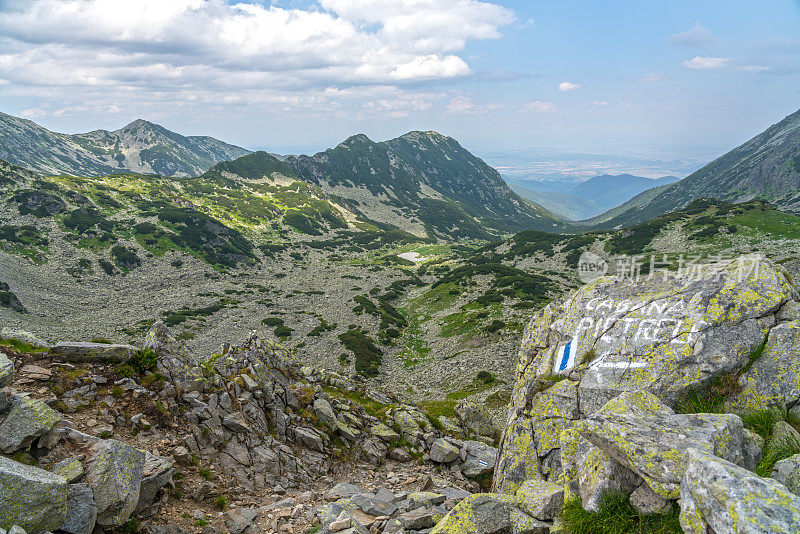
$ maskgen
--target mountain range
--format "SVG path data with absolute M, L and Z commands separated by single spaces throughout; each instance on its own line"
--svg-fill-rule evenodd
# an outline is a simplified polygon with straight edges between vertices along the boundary
M 794 212 L 800 211 L 800 111 L 797 111 L 753 138 L 683 179 L 651 195 L 644 193 L 632 199 L 626 209 L 617 208 L 586 222 L 595 227 L 612 228 L 628 226 L 646 221 L 681 208 L 698 198 L 711 198 L 734 202 L 742 202 L 757 198 L 767 201 L 780 210 Z
M 641 193 L 653 188 L 676 182 L 680 179 L 674 176 L 666 176 L 654 179 L 626 174 L 617 175 L 599 175 L 581 182 L 574 182 L 551 180 L 519 180 L 507 179 L 510 187 L 521 196 L 545 208 L 554 214 L 568 220 L 579 220 L 588 219 L 620 205 Z
M 166 176 L 197 176 L 216 163 L 237 158 L 250 152 L 248 150 L 205 136 L 183 136 L 154 123 L 139 119 L 115 131 L 99 130 L 73 135 L 53 132 L 29 120 L 6 114 L 0 112 L 0 159 L 32 170 L 39 173 L 52 175 L 65 174 L 76 176 L 100 176 L 116 172 L 127 171 L 158 174 Z

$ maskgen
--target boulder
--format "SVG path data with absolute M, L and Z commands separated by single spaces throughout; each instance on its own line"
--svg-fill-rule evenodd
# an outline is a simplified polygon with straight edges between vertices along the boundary
M 439 438 L 434 441 L 429 452 L 431 461 L 438 463 L 449 463 L 459 458 L 460 454 L 460 449 L 445 439 Z
M 194 391 L 202 389 L 203 376 L 200 370 L 200 361 L 188 350 L 185 341 L 179 341 L 174 338 L 163 322 L 157 321 L 149 330 L 142 343 L 142 350 L 151 350 L 158 356 L 157 368 L 158 372 L 167 377 L 170 384 L 181 387 L 184 391 Z
M 399 432 L 405 440 L 413 446 L 418 446 L 420 443 L 420 439 L 421 429 L 416 417 L 410 412 L 401 410 L 394 413 L 394 417 L 395 423 Z
M 378 438 L 387 443 L 394 443 L 400 440 L 400 435 L 396 432 L 384 424 L 379 422 L 370 428 L 370 434 Z
M 13 363 L 4 353 L 0 352 L 0 388 L 5 387 L 13 382 L 14 378 L 14 367 Z
M 28 466 L 0 456 L 0 529 L 10 529 L 14 524 L 30 532 L 56 531 L 66 520 L 68 490 L 67 483 L 64 478 L 33 466 Z
M 336 431 L 338 428 L 338 420 L 333 409 L 328 401 L 320 398 L 315 400 L 313 404 L 313 410 L 318 419 L 327 427 L 331 430 Z
M 690 449 L 704 450 L 740 465 L 745 464 L 747 440 L 742 421 L 738 416 L 727 414 L 676 414 L 650 392 L 626 392 L 609 402 L 598 412 L 575 423 L 574 427 L 581 435 L 615 460 L 643 478 L 656 493 L 667 499 L 678 499 L 680 483 L 686 470 L 686 451 Z
M 321 452 L 325 452 L 324 442 L 323 438 L 319 433 L 312 429 L 300 427 L 295 429 L 295 438 L 308 448 L 314 450 Z
M 489 473 L 494 469 L 497 459 L 498 452 L 496 448 L 490 446 L 482 442 L 469 440 L 464 442 L 464 448 L 467 456 L 461 466 L 461 470 L 464 475 L 469 478 L 476 478 Z
M 550 530 L 550 524 L 534 518 L 524 512 L 520 508 L 516 497 L 504 494 L 473 494 L 456 505 L 432 530 L 430 534 L 492 534 L 504 532 L 516 534 L 548 534 Z
M 94 501 L 91 487 L 85 483 L 79 484 L 70 484 L 68 488 L 67 509 L 67 514 L 66 521 L 61 525 L 60 530 L 69 534 L 91 534 L 95 526 L 97 511 L 97 506 Z
M 388 446 L 376 437 L 370 437 L 362 442 L 361 449 L 362 456 L 369 462 L 378 465 L 385 459 L 388 453 Z
M 358 494 L 367 493 L 361 488 L 348 482 L 341 482 L 325 492 L 325 497 L 328 499 L 333 499 L 348 498 Z
M 673 406 L 691 392 L 701 390 L 713 381 L 748 370 L 751 351 L 762 344 L 769 330 L 777 330 L 770 343 L 777 346 L 780 331 L 790 327 L 778 325 L 779 314 L 798 299 L 798 291 L 782 267 L 760 257 L 741 257 L 715 270 L 696 271 L 692 274 L 659 271 L 658 275 L 637 280 L 601 277 L 541 309 L 526 326 L 521 343 L 514 390 L 499 453 L 493 488 L 512 495 L 526 480 L 541 478 L 557 479 L 562 472 L 558 463 L 561 433 L 581 419 L 593 414 L 622 392 L 650 391 L 667 406 Z M 784 383 L 792 383 L 791 372 L 782 373 Z M 673 496 L 680 477 L 670 482 Z M 783 369 L 793 368 L 790 356 Z
M 70 484 L 82 477 L 84 473 L 84 468 L 82 462 L 75 458 L 68 458 L 56 463 L 50 471 L 65 478 Z
M 781 420 L 776 422 L 773 426 L 772 432 L 771 443 L 778 444 L 795 444 L 800 448 L 800 433 L 786 421 Z
M 781 483 L 786 486 L 788 490 L 797 495 L 800 495 L 800 454 L 796 454 L 785 459 L 776 462 L 771 474 L 771 478 Z
M 527 481 L 516 493 L 520 508 L 529 515 L 540 520 L 552 520 L 560 513 L 564 498 L 564 489 L 562 485 L 544 481 Z
M 17 397 L 15 403 L 7 416 L 0 425 L 0 451 L 9 454 L 28 447 L 34 440 L 49 431 L 61 419 L 58 413 L 41 401 L 23 397 Z
M 492 421 L 491 416 L 484 406 L 474 401 L 466 401 L 457 405 L 455 408 L 456 413 L 463 426 L 471 433 L 478 436 L 494 437 L 497 431 Z
M 687 534 L 726 533 L 758 533 L 797 532 L 800 521 L 800 497 L 791 493 L 784 485 L 774 480 L 761 478 L 750 471 L 701 450 L 691 450 L 687 452 L 688 464 L 680 488 L 680 524 Z
M 800 358 L 800 321 L 795 320 L 791 322 L 779 324 L 770 330 L 763 352 L 747 371 L 737 381 L 743 390 L 728 401 L 728 409 L 737 413 L 746 413 L 760 410 L 777 408 L 782 411 L 788 409 L 800 401 L 800 369 L 796 363 Z
M 94 498 L 98 508 L 97 524 L 103 526 L 121 525 L 127 521 L 138 504 L 145 460 L 145 453 L 126 444 L 115 440 L 100 440 L 93 445 L 87 455 L 90 459 L 87 465 L 85 478 L 94 491 Z
M 393 500 L 380 498 L 380 495 L 368 494 L 359 494 L 355 495 L 351 498 L 351 502 L 359 509 L 364 512 L 376 516 L 392 516 L 398 509 Z
M 230 534 L 242 534 L 247 528 L 251 526 L 258 514 L 257 508 L 236 508 L 228 511 L 225 524 Z
M 629 501 L 632 507 L 639 513 L 643 515 L 665 514 L 671 511 L 672 507 L 672 502 L 655 493 L 647 484 L 641 484 L 638 488 L 631 493 Z
M 77 362 L 100 361 L 110 360 L 120 362 L 126 361 L 138 353 L 140 349 L 134 345 L 116 344 L 110 344 L 86 342 L 60 342 L 51 347 L 51 352 L 61 356 L 67 360 Z
M 166 485 L 171 484 L 174 472 L 173 461 L 170 459 L 158 456 L 146 451 L 145 458 L 142 470 L 142 479 L 140 487 L 139 496 L 134 512 L 141 517 L 148 517 L 152 515 L 156 512 L 156 508 L 160 500 L 161 491 Z

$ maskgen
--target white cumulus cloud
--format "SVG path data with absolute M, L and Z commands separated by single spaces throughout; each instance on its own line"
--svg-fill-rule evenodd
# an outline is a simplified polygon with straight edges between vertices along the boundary
M 374 94 L 397 96 L 392 87 L 409 87 L 417 82 L 455 80 L 473 73 L 462 52 L 471 40 L 498 38 L 503 27 L 514 21 L 513 11 L 489 1 L 467 0 L 320 0 L 318 5 L 303 9 L 279 7 L 268 3 L 227 3 L 221 0 L 0 0 L 0 77 L 3 93 L 63 100 L 70 94 L 73 100 L 53 108 L 80 106 L 80 99 L 106 99 L 105 105 L 134 109 L 144 90 L 151 101 L 209 102 L 270 104 L 279 108 L 329 102 L 339 95 L 330 91 L 372 86 Z
M 698 70 L 705 70 L 716 69 L 724 66 L 729 62 L 729 58 L 719 57 L 705 57 L 697 56 L 689 60 L 684 61 L 683 64 L 688 68 Z
M 576 90 L 582 87 L 582 84 L 565 81 L 559 84 L 558 89 L 559 91 L 564 92 Z

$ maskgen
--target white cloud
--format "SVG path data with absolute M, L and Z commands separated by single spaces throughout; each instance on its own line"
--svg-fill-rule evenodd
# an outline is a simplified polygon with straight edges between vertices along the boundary
M 770 70 L 770 66 L 756 65 L 746 65 L 748 66 L 743 66 L 738 69 L 740 70 L 752 73 L 757 73 L 764 72 Z
M 663 73 L 648 73 L 650 74 L 643 75 L 637 78 L 637 81 L 643 83 L 652 83 L 660 81 L 666 79 L 666 75 Z
M 582 87 L 582 84 L 578 83 L 574 83 L 566 81 L 559 83 L 558 90 L 564 92 L 576 90 Z
M 20 112 L 20 116 L 28 118 L 36 118 L 46 116 L 48 114 L 46 110 L 39 108 L 33 108 L 29 109 L 26 109 Z
M 669 36 L 669 42 L 677 46 L 694 47 L 700 47 L 714 44 L 718 41 L 709 30 L 701 26 L 699 22 L 695 22 L 692 28 L 686 31 Z
M 9 83 L 2 85 L 2 93 L 32 95 L 54 101 L 53 109 L 104 106 L 107 114 L 137 107 L 132 104 L 172 102 L 184 106 L 223 102 L 227 105 L 264 104 L 281 108 L 329 105 L 342 95 L 331 91 L 365 87 L 373 98 L 361 103 L 365 109 L 370 102 L 377 109 L 383 96 L 422 95 L 412 84 L 428 80 L 449 81 L 473 74 L 462 52 L 470 40 L 499 38 L 501 29 L 515 20 L 511 11 L 490 1 L 466 0 L 320 0 L 319 5 L 306 9 L 289 9 L 261 3 L 228 4 L 220 0 L 4 0 L 0 4 L 0 79 Z M 396 87 L 411 87 L 400 92 Z
M 553 103 L 538 100 L 529 103 L 522 107 L 522 112 L 544 113 L 548 113 L 553 112 L 557 109 Z
M 706 70 L 719 68 L 724 66 L 729 62 L 729 58 L 717 57 L 705 57 L 697 56 L 689 60 L 684 61 L 683 64 L 688 68 L 698 70 Z
M 477 108 L 471 98 L 464 96 L 456 96 L 452 98 L 447 106 L 447 111 L 455 113 L 468 113 L 473 111 Z
M 591 105 L 600 107 L 604 107 L 609 105 L 609 102 L 605 101 L 600 101 L 594 100 L 591 104 Z

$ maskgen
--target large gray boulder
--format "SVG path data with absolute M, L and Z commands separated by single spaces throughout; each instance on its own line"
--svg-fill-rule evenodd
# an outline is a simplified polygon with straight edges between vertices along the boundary
M 110 344 L 86 342 L 60 342 L 51 347 L 51 352 L 59 355 L 70 361 L 80 362 L 109 360 L 114 361 L 126 361 L 139 352 L 139 348 L 132 345 L 118 344 Z
M 464 499 L 453 508 L 432 530 L 430 534 L 492 534 L 504 532 L 516 534 L 548 534 L 550 530 L 550 524 L 534 518 L 523 510 L 524 506 L 517 497 L 504 494 L 474 494 Z
M 776 462 L 771 473 L 771 478 L 785 485 L 789 491 L 800 496 L 800 454 L 796 454 L 785 459 Z
M 139 501 L 145 458 L 145 453 L 126 444 L 115 440 L 104 440 L 94 443 L 88 454 L 90 460 L 87 465 L 85 479 L 93 489 L 95 502 L 97 506 L 97 524 L 104 526 L 120 525 L 126 522 L 134 511 Z
M 732 533 L 747 534 L 797 532 L 800 527 L 800 497 L 789 492 L 785 486 L 773 480 L 761 478 L 751 472 L 704 451 L 692 450 L 688 452 L 689 462 L 680 488 L 681 526 L 687 534 L 705 534 L 709 532 L 720 534 Z
M 171 483 L 175 471 L 172 460 L 152 454 L 146 450 L 138 501 L 135 509 L 135 513 L 140 516 L 147 517 L 154 515 L 159 502 L 162 488 Z
M 185 342 L 175 339 L 163 322 L 157 321 L 149 330 L 142 343 L 142 350 L 151 350 L 158 356 L 157 371 L 168 378 L 170 383 L 186 391 L 196 391 L 202 389 L 203 377 L 200 365 L 200 360 L 189 351 Z
M 0 456 L 0 529 L 9 529 L 14 525 L 20 526 L 28 532 L 56 531 L 66 520 L 68 490 L 66 480 L 62 477 L 32 466 L 28 466 Z
M 744 429 L 742 421 L 738 416 L 729 414 L 676 414 L 651 393 L 641 392 L 637 393 L 623 393 L 608 403 L 599 411 L 585 419 L 576 422 L 573 428 L 589 441 L 615 460 L 643 478 L 654 492 L 666 499 L 677 499 L 688 462 L 687 451 L 693 449 L 703 450 L 740 465 L 745 465 L 749 438 Z
M 436 463 L 449 463 L 459 458 L 460 454 L 460 449 L 442 437 L 434 441 L 429 452 L 431 460 Z
M 67 516 L 65 521 L 61 526 L 59 530 L 71 534 L 91 534 L 95 527 L 97 512 L 97 506 L 94 501 L 92 489 L 88 484 L 84 483 L 78 484 L 70 484 L 68 488 L 67 511 Z
M 527 325 L 520 348 L 517 376 L 495 473 L 494 490 L 513 494 L 527 479 L 545 478 L 555 480 L 562 474 L 557 463 L 560 435 L 577 421 L 593 414 L 622 392 L 649 391 L 670 408 L 691 392 L 699 391 L 717 379 L 731 377 L 749 368 L 751 351 L 762 344 L 767 333 L 778 328 L 779 322 L 787 318 L 782 309 L 797 305 L 798 292 L 783 268 L 759 257 L 741 257 L 717 270 L 695 271 L 693 276 L 664 272 L 637 280 L 601 277 L 540 310 Z M 782 379 L 785 384 L 794 383 L 786 372 Z M 778 331 L 768 343 L 779 344 Z M 678 482 L 672 479 L 670 492 L 674 494 Z
M 461 465 L 461 470 L 464 475 L 469 478 L 474 478 L 482 476 L 489 473 L 494 469 L 497 459 L 498 452 L 496 448 L 482 442 L 469 440 L 464 442 L 464 448 L 466 452 L 466 458 Z
M 0 388 L 4 387 L 12 383 L 14 379 L 14 367 L 13 363 L 4 353 L 0 352 Z
M 739 379 L 742 391 L 729 401 L 729 409 L 738 413 L 744 413 L 767 409 L 787 410 L 800 401 L 800 339 L 800 319 L 780 324 L 770 330 L 763 353 Z
M 456 413 L 462 425 L 469 433 L 479 436 L 494 437 L 497 432 L 497 430 L 492 421 L 491 416 L 484 406 L 474 401 L 466 401 L 457 405 L 455 408 Z
M 58 413 L 39 400 L 22 397 L 17 397 L 15 403 L 7 416 L 0 425 L 0 451 L 9 454 L 28 447 L 34 440 L 49 431 L 61 419 Z
M 320 398 L 315 400 L 313 404 L 313 409 L 316 416 L 325 426 L 334 431 L 338 430 L 339 422 L 333 409 L 328 401 Z

